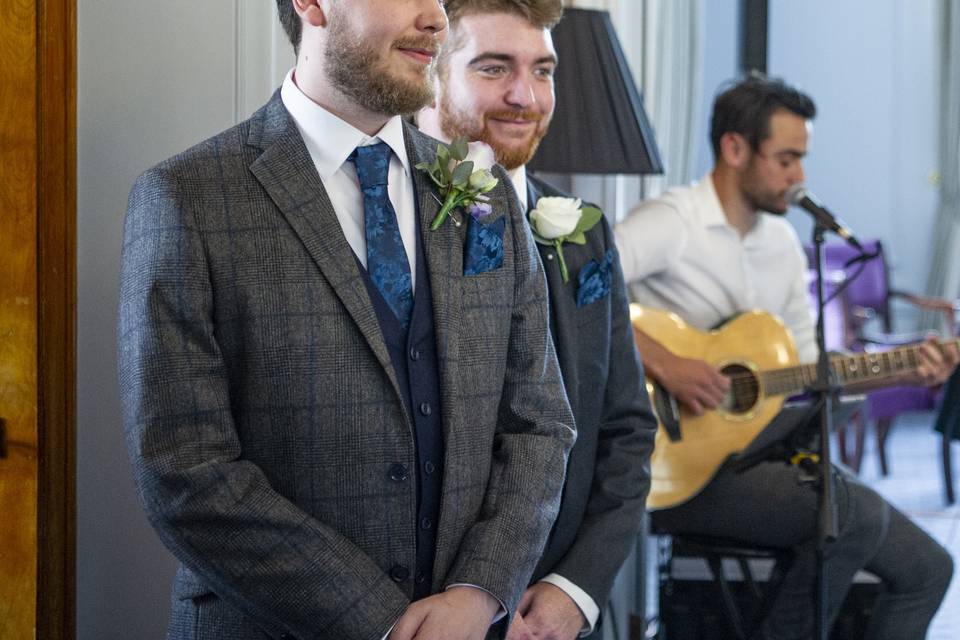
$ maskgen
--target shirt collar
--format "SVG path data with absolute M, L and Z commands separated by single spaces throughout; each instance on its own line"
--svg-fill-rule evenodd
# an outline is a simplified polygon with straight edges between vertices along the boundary
M 523 211 L 527 211 L 531 205 L 528 201 L 527 178 L 525 164 L 507 173 L 520 202 Z
M 729 224 L 723 211 L 722 205 L 717 194 L 711 173 L 708 173 L 697 185 L 696 189 L 705 206 L 700 208 L 700 215 L 702 223 L 706 227 L 728 227 Z
M 374 137 L 369 136 L 316 103 L 303 93 L 295 83 L 293 68 L 287 74 L 281 87 L 281 100 L 296 123 L 322 180 L 330 179 L 341 167 L 356 147 L 383 141 L 389 146 L 401 163 L 406 177 L 411 175 L 405 146 L 402 120 L 400 116 L 393 116 Z
M 711 173 L 708 173 L 696 187 L 704 205 L 700 210 L 701 220 L 705 227 L 716 228 L 729 228 L 733 233 L 740 234 L 727 220 L 715 188 Z M 743 237 L 744 246 L 749 248 L 762 245 L 766 242 L 765 238 L 770 223 L 768 216 L 775 215 L 763 211 L 757 218 L 755 224 Z

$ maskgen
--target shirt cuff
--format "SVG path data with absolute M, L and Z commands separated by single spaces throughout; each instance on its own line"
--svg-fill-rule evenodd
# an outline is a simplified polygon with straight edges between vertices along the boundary
M 580 632 L 579 636 L 583 637 L 592 633 L 599 617 L 600 611 L 597 605 L 594 601 L 588 594 L 573 583 L 559 574 L 550 573 L 539 581 L 553 585 L 565 592 L 574 602 L 580 610 L 586 621 L 586 625 Z
M 503 602 L 495 595 L 488 590 L 475 585 L 464 583 L 454 583 L 447 586 L 446 589 L 453 587 L 468 587 L 482 590 L 490 595 L 499 604 L 499 610 L 492 619 L 490 625 L 494 624 L 502 619 L 506 615 L 507 611 Z
M 396 625 L 396 621 L 395 623 L 391 625 L 391 626 L 382 638 L 381 640 L 388 640 L 389 637 L 392 632 L 393 629 Z

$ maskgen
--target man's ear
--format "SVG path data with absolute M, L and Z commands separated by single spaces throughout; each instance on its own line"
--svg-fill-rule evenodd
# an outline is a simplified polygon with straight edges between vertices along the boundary
M 326 4 L 323 0 L 292 0 L 293 7 L 304 23 L 314 27 L 324 27 L 327 23 L 327 13 L 328 9 L 322 6 Z
M 739 169 L 746 165 L 750 157 L 751 148 L 749 143 L 744 136 L 736 132 L 727 132 L 722 135 L 720 141 L 720 148 L 721 156 L 726 165 Z

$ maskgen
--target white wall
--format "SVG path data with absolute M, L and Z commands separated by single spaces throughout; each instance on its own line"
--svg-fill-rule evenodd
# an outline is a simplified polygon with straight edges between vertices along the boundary
M 811 94 L 818 106 L 810 156 L 805 162 L 808 186 L 861 237 L 878 237 L 884 241 L 895 287 L 921 292 L 929 269 L 931 237 L 938 192 L 929 179 L 938 166 L 938 92 L 940 32 L 938 0 L 845 0 L 839 3 L 832 0 L 770 0 L 769 66 L 771 74 L 781 76 Z M 794 211 L 788 216 L 808 242 L 810 223 L 804 213 Z
M 88 640 L 164 637 L 168 613 L 169 585 L 176 563 L 157 541 L 136 501 L 119 415 L 116 379 L 115 335 L 119 257 L 126 198 L 135 176 L 151 165 L 235 123 L 264 101 L 277 82 L 277 69 L 288 69 L 293 55 L 275 56 L 271 53 L 280 28 L 263 27 L 276 23 L 271 2 L 248 0 L 205 2 L 170 0 L 157 3 L 78 0 L 78 182 L 77 525 L 77 639 Z

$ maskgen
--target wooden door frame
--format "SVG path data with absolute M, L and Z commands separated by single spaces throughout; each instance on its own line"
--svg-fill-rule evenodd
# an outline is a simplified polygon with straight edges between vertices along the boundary
M 75 511 L 76 477 L 75 446 L 76 400 L 76 141 L 76 0 L 47 0 L 37 3 L 37 172 L 38 392 L 38 525 L 37 638 L 67 640 L 75 637 Z

